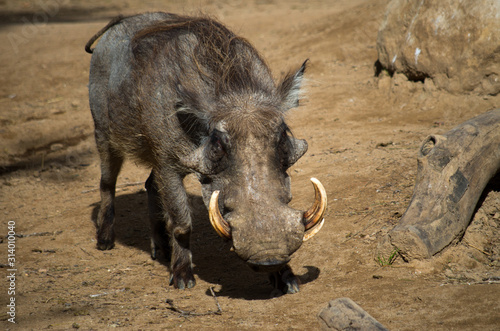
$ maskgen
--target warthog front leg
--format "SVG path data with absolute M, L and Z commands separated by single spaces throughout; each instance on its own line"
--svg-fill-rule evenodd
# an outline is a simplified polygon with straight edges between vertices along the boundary
M 293 272 L 290 266 L 286 265 L 285 267 L 278 272 L 274 272 L 269 274 L 269 278 L 271 282 L 275 289 L 271 292 L 271 296 L 274 297 L 279 296 L 283 294 L 291 294 L 299 292 L 299 281 L 297 277 Z
M 191 218 L 187 195 L 182 182 L 182 177 L 177 174 L 164 171 L 158 171 L 151 174 L 146 184 L 148 191 L 148 195 L 151 225 L 152 229 L 152 258 L 156 258 L 156 249 L 160 247 L 170 263 L 170 284 L 179 289 L 190 288 L 195 285 L 195 281 L 192 269 L 192 255 L 190 250 Z

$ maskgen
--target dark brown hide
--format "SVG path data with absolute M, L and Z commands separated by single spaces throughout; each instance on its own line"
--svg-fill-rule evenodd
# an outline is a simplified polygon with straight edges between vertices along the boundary
M 145 187 L 147 187 L 152 231 L 152 257 L 159 247 L 171 261 L 171 282 L 176 288 L 194 287 L 189 241 L 191 230 L 191 215 L 182 181 L 187 174 L 194 173 L 200 178 L 204 202 L 207 206 L 213 191 L 220 191 L 219 207 L 231 228 L 233 244 L 237 254 L 256 270 L 288 275 L 278 282 L 284 292 L 298 292 L 297 282 L 287 265 L 292 253 L 300 247 L 304 233 L 304 212 L 290 209 L 290 178 L 285 171 L 307 151 L 307 143 L 292 136 L 285 122 L 285 111 L 298 105 L 300 87 L 306 63 L 276 84 L 265 62 L 249 42 L 233 33 L 218 21 L 205 17 L 188 17 L 163 13 L 148 13 L 109 22 L 108 29 L 93 37 L 86 47 L 90 51 L 91 42 L 103 34 L 93 52 L 91 63 L 89 90 L 90 105 L 94 119 L 96 140 L 101 160 L 101 206 L 97 221 L 97 245 L 100 250 L 113 248 L 114 191 L 117 176 L 125 156 L 130 156 L 153 169 Z

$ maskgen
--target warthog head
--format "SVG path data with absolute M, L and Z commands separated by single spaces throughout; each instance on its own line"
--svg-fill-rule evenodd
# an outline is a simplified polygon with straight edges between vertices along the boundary
M 274 98 L 248 94 L 235 97 L 222 98 L 217 105 L 217 111 L 210 121 L 210 135 L 198 149 L 183 162 L 200 174 L 204 201 L 208 208 L 210 220 L 217 233 L 224 238 L 232 239 L 234 251 L 256 271 L 271 272 L 279 270 L 289 261 L 292 254 L 321 228 L 326 207 L 326 193 L 320 182 L 313 177 L 312 181 L 316 192 L 315 204 L 306 212 L 294 209 L 288 206 L 292 198 L 289 176 L 286 171 L 307 151 L 307 141 L 294 138 L 284 120 L 285 111 L 298 105 L 298 92 L 305 67 L 305 63 L 296 73 L 288 75 L 277 88 Z

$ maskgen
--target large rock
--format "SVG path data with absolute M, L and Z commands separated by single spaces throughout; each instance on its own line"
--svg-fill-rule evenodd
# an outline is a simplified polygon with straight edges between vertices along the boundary
M 378 60 L 382 68 L 388 70 L 391 74 L 395 72 L 405 74 L 409 80 L 422 81 L 430 78 L 438 88 L 444 89 L 452 93 L 462 93 L 475 92 L 480 94 L 497 95 L 500 91 L 500 0 L 441 0 L 437 1 L 411 0 L 391 0 L 388 6 L 385 17 L 379 29 L 377 41 Z

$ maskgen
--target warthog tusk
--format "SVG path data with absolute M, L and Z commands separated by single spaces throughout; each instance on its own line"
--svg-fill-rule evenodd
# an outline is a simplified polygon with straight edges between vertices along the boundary
M 325 222 L 323 216 L 327 206 L 327 196 L 326 191 L 320 181 L 315 178 L 311 178 L 315 191 L 315 201 L 312 207 L 304 213 L 305 234 L 302 241 L 306 241 L 312 238 L 315 234 L 319 232 Z M 231 230 L 229 224 L 225 221 L 220 212 L 218 204 L 218 198 L 221 191 L 214 191 L 212 194 L 209 205 L 209 218 L 213 227 L 219 236 L 226 239 L 231 239 Z
M 214 191 L 212 194 L 209 205 L 209 217 L 211 224 L 219 236 L 226 239 L 231 239 L 231 232 L 229 224 L 224 220 L 220 212 L 218 202 L 218 198 L 221 191 Z
M 306 231 L 303 238 L 303 242 L 304 242 L 310 239 L 320 231 L 324 224 L 324 217 L 321 222 L 317 224 L 318 225 L 312 228 L 308 231 Z
M 304 213 L 304 218 L 305 232 L 304 236 L 303 241 L 306 241 L 312 238 L 322 227 L 324 223 L 324 219 L 323 216 L 325 212 L 327 205 L 327 196 L 326 191 L 320 181 L 315 178 L 311 178 L 311 181 L 314 187 L 315 191 L 315 201 L 312 207 Z

